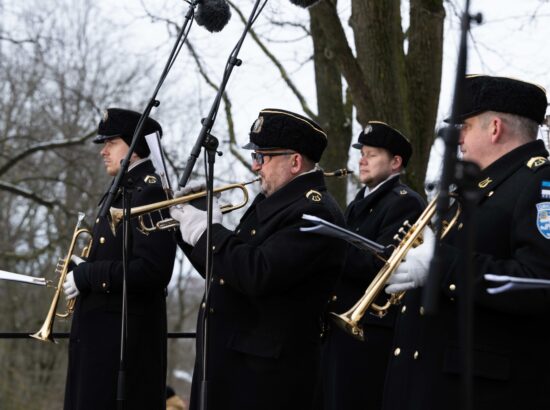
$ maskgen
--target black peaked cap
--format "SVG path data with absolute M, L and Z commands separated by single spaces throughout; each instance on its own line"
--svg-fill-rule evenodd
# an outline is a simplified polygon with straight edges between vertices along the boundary
M 314 162 L 319 162 L 323 152 L 327 145 L 327 134 L 317 123 L 310 119 L 299 114 L 280 109 L 267 108 L 260 111 L 259 116 L 252 125 L 249 136 L 251 141 L 242 148 L 255 150 L 262 149 L 284 148 L 291 149 L 304 155 Z
M 109 108 L 103 112 L 103 116 L 98 126 L 98 134 L 93 141 L 95 143 L 100 143 L 113 138 L 120 137 L 129 145 L 131 144 L 133 135 L 141 116 L 141 113 L 130 110 L 118 108 Z M 142 135 L 145 136 L 157 132 L 162 136 L 162 129 L 160 124 L 155 120 L 149 117 L 145 122 Z M 141 159 L 146 157 L 151 154 L 145 138 L 140 138 L 135 148 L 135 152 Z
M 466 119 L 486 111 L 492 111 L 517 115 L 523 117 L 528 118 L 539 124 L 543 122 L 547 106 L 547 101 L 546 92 L 544 88 L 535 84 L 526 82 L 516 79 L 504 77 L 496 77 L 485 75 L 468 75 L 465 79 L 464 100 L 456 119 L 456 123 L 461 123 Z M 450 122 L 452 118 L 447 118 L 444 122 Z
M 383 122 L 377 121 L 369 121 L 366 126 L 361 132 L 358 137 L 358 142 L 352 145 L 353 148 L 361 149 L 364 145 L 387 149 L 392 155 L 397 155 L 401 156 L 403 162 L 403 166 L 406 167 L 412 155 L 412 146 L 408 139 L 400 132 Z

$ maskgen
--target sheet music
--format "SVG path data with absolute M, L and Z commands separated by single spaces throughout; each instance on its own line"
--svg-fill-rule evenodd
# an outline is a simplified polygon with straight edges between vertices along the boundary
M 357 234 L 346 229 L 331 223 L 321 218 L 312 215 L 304 214 L 301 218 L 312 222 L 316 225 L 309 227 L 301 227 L 300 230 L 304 232 L 312 232 L 345 240 L 358 248 L 364 250 L 377 254 L 384 254 L 386 247 Z
M 13 281 L 32 284 L 42 286 L 46 286 L 47 282 L 45 278 L 40 278 L 27 275 L 24 275 L 0 270 L 0 280 L 4 280 Z
M 520 290 L 537 289 L 550 288 L 550 280 L 546 279 L 517 277 L 503 275 L 485 274 L 484 278 L 489 281 L 498 283 L 500 285 L 487 289 L 488 294 L 497 294 L 509 291 Z
M 161 145 L 160 140 L 159 134 L 156 132 L 145 136 L 145 138 L 150 150 L 150 154 L 149 156 L 158 175 L 160 176 L 162 185 L 165 190 L 171 190 L 171 185 L 168 176 Z

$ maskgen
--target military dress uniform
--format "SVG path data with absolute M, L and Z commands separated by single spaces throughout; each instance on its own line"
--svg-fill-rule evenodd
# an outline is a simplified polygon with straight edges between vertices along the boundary
M 474 266 L 473 343 L 473 403 L 475 409 L 550 409 L 550 372 L 550 331 L 547 325 L 550 313 L 550 292 L 541 289 L 509 292 L 492 295 L 487 293 L 487 288 L 496 286 L 482 277 L 486 273 L 532 278 L 550 279 L 550 197 L 544 187 L 550 186 L 550 164 L 542 141 L 533 141 L 520 146 L 501 157 L 483 170 L 477 182 L 479 197 L 474 218 L 475 234 L 473 261 Z M 443 261 L 438 313 L 433 316 L 425 315 L 421 300 L 421 289 L 408 291 L 396 325 L 395 339 L 384 390 L 384 409 L 413 409 L 432 410 L 461 408 L 460 393 L 461 362 L 459 352 L 458 305 L 460 278 L 463 273 L 463 262 L 466 257 L 459 246 L 463 241 L 463 221 L 460 217 L 456 226 L 444 239 L 440 250 Z M 475 100 L 490 106 L 494 100 L 485 100 L 483 95 Z M 446 220 L 450 220 L 456 209 L 456 202 Z M 492 94 L 502 104 L 501 92 Z M 507 107 L 503 106 L 496 111 L 504 111 Z M 545 102 L 541 107 L 544 114 Z
M 337 239 L 299 231 L 309 223 L 301 219 L 303 214 L 310 214 L 343 226 L 343 217 L 337 204 L 326 190 L 321 171 L 299 176 L 267 198 L 262 193 L 257 196 L 233 233 L 219 224 L 213 225 L 214 268 L 208 305 L 202 304 L 197 335 L 201 335 L 203 315 L 208 313 L 208 351 L 209 409 L 307 409 L 311 407 L 318 374 L 321 334 L 321 315 L 326 306 L 326 301 L 343 264 L 345 244 Z M 206 235 L 203 235 L 194 248 L 186 247 L 187 255 L 199 272 L 204 273 Z M 198 409 L 199 383 L 202 377 L 201 363 L 196 362 L 191 398 L 191 409 Z M 198 358 L 203 341 L 199 339 L 197 343 Z
M 120 347 L 122 291 L 122 225 L 113 236 L 107 220 L 98 218 L 93 228 L 93 238 L 89 258 L 74 269 L 74 278 L 80 293 L 77 299 L 72 322 L 69 345 L 69 361 L 64 410 L 107 410 L 116 408 L 117 378 L 120 360 Z M 170 232 L 156 232 L 146 235 L 138 231 L 137 222 L 136 217 L 130 221 L 133 238 L 127 276 L 128 305 L 126 357 L 126 409 L 159 410 L 165 408 L 166 349 L 166 289 L 172 273 L 176 245 Z M 167 199 L 151 162 L 147 159 L 130 170 L 127 175 L 133 186 L 131 207 L 147 204 Z M 120 195 L 113 203 L 113 207 L 122 207 Z
M 391 308 L 386 316 L 381 318 L 370 313 L 366 314 L 361 322 L 365 333 L 365 341 L 357 340 L 337 326 L 332 325 L 323 349 L 323 381 L 324 409 L 380 409 L 385 371 L 392 343 L 396 308 Z M 362 188 L 346 209 L 345 217 L 347 228 L 355 233 L 384 245 L 398 245 L 394 238 L 404 221 L 414 223 L 426 204 L 421 196 L 400 181 L 399 174 L 394 174 L 365 196 L 366 187 Z M 329 310 L 339 314 L 347 311 L 363 296 L 365 291 L 383 265 L 382 261 L 372 254 L 348 244 L 346 260 L 342 274 L 332 295 Z M 412 154 L 412 149 L 409 142 L 401 133 L 384 123 L 371 120 L 359 136 L 358 142 L 352 146 L 361 150 L 363 145 L 384 148 L 394 155 L 401 155 L 405 167 Z M 387 295 L 383 294 L 376 300 L 381 306 L 387 301 Z
M 362 321 L 366 341 L 359 341 L 338 327 L 332 326 L 323 351 L 323 376 L 325 380 L 325 409 L 349 409 L 356 408 L 375 409 L 381 407 L 383 379 L 392 343 L 396 308 L 392 308 L 383 318 L 367 313 Z M 361 189 L 354 200 L 349 205 L 345 213 L 347 228 L 359 234 L 384 245 L 397 244 L 393 237 L 406 219 L 412 224 L 422 212 L 424 201 L 418 194 L 400 181 L 397 174 L 384 183 L 370 195 L 364 196 L 365 188 Z M 330 311 L 342 313 L 351 308 L 363 295 L 369 285 L 383 265 L 382 261 L 373 255 L 349 245 L 342 275 L 331 298 Z M 383 293 L 377 302 L 384 303 L 388 296 Z
M 217 223 L 212 226 L 213 273 L 208 298 L 201 306 L 197 332 L 197 357 L 193 378 L 190 407 L 197 410 L 200 405 L 200 383 L 203 377 L 202 350 L 203 321 L 206 314 L 208 343 L 207 349 L 208 410 L 253 410 L 308 409 L 312 408 L 319 372 L 322 319 L 330 292 L 342 268 L 345 254 L 345 244 L 341 240 L 299 230 L 311 224 L 301 217 L 310 214 L 342 226 L 345 220 L 336 202 L 326 189 L 323 173 L 314 168 L 307 172 L 304 166 L 301 172 L 287 178 L 272 192 L 257 195 L 233 232 Z M 250 142 L 243 148 L 291 150 L 314 163 L 318 162 L 327 143 L 326 133 L 315 122 L 298 114 L 278 109 L 264 109 L 251 127 Z M 182 244 L 185 254 L 203 276 L 206 253 L 206 233 L 193 246 Z M 292 166 L 282 161 L 280 165 L 290 172 Z

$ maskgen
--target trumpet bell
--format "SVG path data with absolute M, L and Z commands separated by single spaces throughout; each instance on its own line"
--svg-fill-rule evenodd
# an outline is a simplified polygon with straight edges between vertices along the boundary
M 422 241 L 423 231 L 430 222 L 436 210 L 436 205 L 437 195 L 427 206 L 415 223 L 411 227 L 406 220 L 398 233 L 404 234 L 402 238 L 398 236 L 396 237 L 400 242 L 365 291 L 364 295 L 359 299 L 353 307 L 346 312 L 341 314 L 330 312 L 330 317 L 334 323 L 352 336 L 360 340 L 364 340 L 364 335 L 363 330 L 359 322 L 369 310 L 379 317 L 383 317 L 391 306 L 400 304 L 400 303 L 406 292 L 401 292 L 390 296 L 388 300 L 381 306 L 376 304 L 375 301 L 382 292 L 388 281 L 406 255 L 410 248 L 418 246 Z M 444 238 L 457 221 L 460 213 L 460 208 L 458 208 L 453 218 L 445 229 L 440 234 L 440 238 Z
M 352 336 L 358 340 L 363 341 L 365 340 L 364 333 L 362 326 L 352 320 L 345 314 L 337 314 L 333 312 L 329 312 L 329 317 L 331 321 L 345 332 Z
M 63 287 L 62 286 L 69 271 L 69 264 L 76 247 L 78 239 L 82 234 L 90 237 L 88 244 L 84 248 L 81 253 L 81 257 L 86 258 L 88 255 L 92 241 L 92 233 L 87 229 L 80 227 L 85 214 L 79 212 L 79 218 L 76 226 L 74 230 L 68 253 L 64 258 L 59 260 L 57 265 L 56 272 L 59 276 L 58 282 L 56 288 L 48 313 L 39 331 L 29 336 L 41 341 L 57 343 L 54 339 L 52 333 L 54 322 L 56 317 L 67 317 L 71 315 L 74 309 L 75 299 L 72 299 L 67 302 L 65 313 L 56 313 L 59 301 Z

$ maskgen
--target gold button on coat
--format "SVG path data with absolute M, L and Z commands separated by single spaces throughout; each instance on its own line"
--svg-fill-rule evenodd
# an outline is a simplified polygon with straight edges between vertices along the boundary
M 402 305 L 401 313 L 405 313 L 407 309 L 406 305 L 404 305 L 403 307 Z
M 100 237 L 99 242 L 101 243 L 99 244 L 104 244 L 105 242 L 105 238 L 104 237 Z
M 394 356 L 399 356 L 401 352 L 400 348 L 398 346 L 394 351 Z
M 456 289 L 456 285 L 454 284 L 450 284 L 449 286 L 449 290 L 454 292 Z
M 251 236 L 254 236 L 256 234 L 256 230 L 254 229 L 253 228 L 250 232 Z
M 219 283 L 220 285 L 224 285 L 225 283 L 223 278 L 220 278 Z
M 413 355 L 414 360 L 416 360 L 418 358 L 419 354 L 418 350 L 417 352 L 416 350 Z

